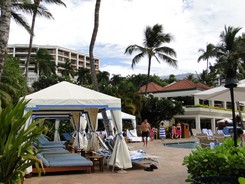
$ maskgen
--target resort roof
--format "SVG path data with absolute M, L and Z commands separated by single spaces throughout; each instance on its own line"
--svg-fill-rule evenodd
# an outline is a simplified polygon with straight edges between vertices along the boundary
M 160 91 L 164 88 L 163 87 L 153 82 L 150 82 L 149 84 L 148 82 L 147 93 L 152 93 Z M 139 93 L 145 93 L 146 85 L 142 86 L 141 86 L 139 90 Z
M 178 91 L 181 91 L 197 89 L 204 90 L 210 89 L 210 87 L 202 83 L 195 83 L 189 80 L 185 79 L 183 80 L 181 80 L 170 84 L 164 87 L 163 88 L 162 90 L 158 91 L 158 92 L 162 91 L 160 92 Z
M 183 80 L 177 81 L 172 83 L 168 85 L 163 87 L 158 85 L 153 82 L 150 82 L 148 85 L 147 93 L 155 93 L 164 92 L 179 91 L 183 91 L 196 89 L 205 90 L 212 88 L 202 83 L 195 83 L 189 80 L 185 79 Z M 146 85 L 145 85 L 140 88 L 139 93 L 144 93 L 145 91 Z

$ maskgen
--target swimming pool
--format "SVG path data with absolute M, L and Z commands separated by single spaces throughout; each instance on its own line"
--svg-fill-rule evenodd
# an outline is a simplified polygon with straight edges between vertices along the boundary
M 192 142 L 184 142 L 170 143 L 164 143 L 164 146 L 176 148 L 180 148 L 191 149 L 196 149 L 196 146 L 200 146 L 199 142 L 194 142 L 194 141 Z

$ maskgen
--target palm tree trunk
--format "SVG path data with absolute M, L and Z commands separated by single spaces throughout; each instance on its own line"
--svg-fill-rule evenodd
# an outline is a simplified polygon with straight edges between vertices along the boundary
M 99 26 L 99 12 L 100 8 L 101 0 L 96 0 L 95 10 L 94 15 L 94 26 L 91 40 L 89 48 L 90 63 L 91 71 L 91 77 L 93 85 L 93 89 L 96 91 L 99 91 L 98 83 L 97 79 L 95 66 L 93 52 L 94 47 L 96 39 Z M 110 123 L 105 110 L 102 110 L 102 114 L 104 126 L 108 136 L 113 134 L 112 133 L 111 125 Z
M 5 61 L 5 57 L 7 53 L 7 47 L 9 36 L 10 25 L 11 19 L 11 12 L 12 0 L 3 0 L 5 1 L 1 1 L 2 6 L 1 4 L 0 27 L 0 81 L 3 72 L 3 68 Z
M 147 95 L 148 85 L 150 76 L 151 62 L 151 56 L 149 56 L 148 61 L 149 62 L 148 65 L 148 69 L 147 78 L 145 91 L 145 95 Z
M 31 57 L 32 46 L 34 34 L 34 30 L 36 17 L 37 13 L 37 8 L 39 5 L 40 4 L 36 5 L 35 3 L 36 8 L 35 6 L 35 9 L 33 13 L 32 20 L 31 31 L 29 43 L 28 53 L 26 62 L 25 66 L 26 72 L 25 74 L 27 82 L 28 80 L 28 75 L 29 65 Z

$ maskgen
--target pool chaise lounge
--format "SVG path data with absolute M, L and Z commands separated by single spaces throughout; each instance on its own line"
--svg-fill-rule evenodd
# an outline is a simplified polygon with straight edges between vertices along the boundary
M 38 138 L 38 141 L 35 141 L 33 144 L 37 147 L 41 149 L 57 148 L 65 148 L 65 141 L 49 141 L 44 135 L 40 135 Z
M 54 172 L 71 171 L 84 170 L 88 172 L 89 173 L 91 173 L 91 169 L 93 164 L 92 161 L 83 157 L 78 154 L 73 153 L 57 152 L 54 153 L 50 152 L 46 152 L 48 153 L 42 152 L 44 153 L 38 153 L 37 156 L 42 162 L 43 164 L 45 173 L 50 172 Z M 36 173 L 38 172 L 36 168 L 33 168 L 33 169 L 32 173 Z

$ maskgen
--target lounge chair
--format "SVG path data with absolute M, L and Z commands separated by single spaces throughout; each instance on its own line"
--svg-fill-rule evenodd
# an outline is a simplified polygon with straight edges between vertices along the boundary
M 213 133 L 213 137 L 216 142 L 221 143 L 222 143 L 222 142 L 225 137 L 225 135 L 223 134 L 219 134 L 215 133 L 214 135 Z
M 157 160 L 161 157 L 157 156 L 151 155 L 147 153 L 143 150 L 130 150 L 129 148 L 130 157 L 132 162 L 135 163 L 153 164 L 159 166 L 159 160 Z M 105 140 L 105 143 L 99 136 L 98 139 L 100 143 L 101 146 L 102 144 L 102 149 L 95 152 L 96 154 L 103 155 L 106 161 L 107 165 L 108 165 L 110 157 L 114 147 L 114 144 L 113 139 L 109 140 Z
M 66 153 L 47 153 L 43 152 L 45 153 L 38 153 L 37 156 L 43 164 L 45 173 L 50 172 L 57 172 L 70 171 L 85 170 L 90 173 L 91 173 L 91 169 L 93 164 L 91 160 L 85 158 L 78 154 Z M 38 172 L 36 168 L 33 168 L 33 169 L 32 173 L 36 173 Z
M 132 129 L 134 130 L 127 130 L 127 134 L 126 132 L 129 142 L 142 142 L 142 137 L 137 136 L 137 134 L 136 129 Z
M 72 137 L 70 133 L 63 133 L 62 135 L 66 142 L 67 140 L 68 142 L 72 140 Z
M 65 148 L 65 141 L 55 141 L 57 142 L 50 141 L 43 135 L 41 134 L 38 138 L 38 140 L 33 143 L 35 146 L 41 149 L 48 148 Z

